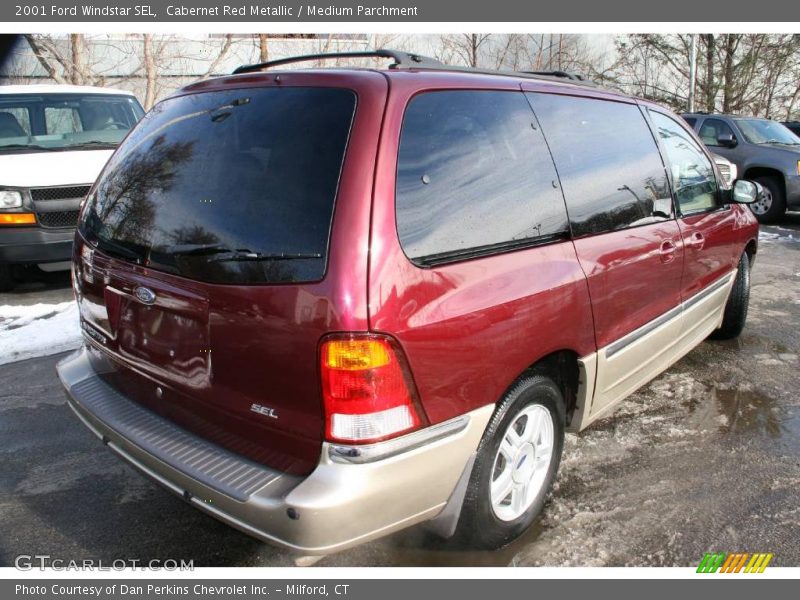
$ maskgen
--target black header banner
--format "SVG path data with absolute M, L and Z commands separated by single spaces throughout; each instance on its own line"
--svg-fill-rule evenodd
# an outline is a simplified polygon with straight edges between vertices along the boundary
M 53 0 L 10 0 L 0 3 L 0 19 L 6 23 L 75 22 L 331 22 L 577 22 L 677 22 L 681 21 L 714 23 L 747 22 L 779 22 L 787 24 L 787 32 L 798 30 L 790 24 L 800 22 L 800 3 L 777 0 L 759 0 L 758 5 L 740 0 L 708 0 L 702 3 L 691 0 L 671 0 L 667 2 L 642 2 L 638 0 L 560 0 L 556 2 L 521 0 L 322 0 L 318 3 L 295 0 Z

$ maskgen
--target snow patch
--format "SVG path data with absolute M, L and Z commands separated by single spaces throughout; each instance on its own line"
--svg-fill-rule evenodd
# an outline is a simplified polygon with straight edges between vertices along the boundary
M 15 305 L 0 305 L 0 365 L 38 356 L 45 356 L 73 349 L 81 344 L 81 335 L 78 319 L 78 308 L 74 301 L 53 304 L 43 303 L 25 306 Z

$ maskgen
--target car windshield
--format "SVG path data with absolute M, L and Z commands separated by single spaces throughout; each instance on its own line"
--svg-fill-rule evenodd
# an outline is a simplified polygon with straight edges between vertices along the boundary
M 135 123 L 143 116 L 144 111 L 134 97 L 126 95 L 96 94 L 0 94 L 0 153 L 40 152 L 66 150 L 90 150 L 116 147 Z
M 800 145 L 800 139 L 781 123 L 765 119 L 738 119 L 737 123 L 747 141 L 754 144 L 777 144 Z

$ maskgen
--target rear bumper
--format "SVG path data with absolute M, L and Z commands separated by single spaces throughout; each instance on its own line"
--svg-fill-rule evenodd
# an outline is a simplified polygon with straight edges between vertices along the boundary
M 75 229 L 48 230 L 40 227 L 5 227 L 0 230 L 0 263 L 42 263 L 67 261 L 71 259 Z
M 98 360 L 104 360 L 99 351 L 85 347 L 58 363 L 58 373 L 67 393 L 69 405 L 79 417 L 105 444 L 133 466 L 203 511 L 261 540 L 306 554 L 325 554 L 338 551 L 436 517 L 457 494 L 458 482 L 468 476 L 472 458 L 494 407 L 487 406 L 447 422 L 395 440 L 364 447 L 346 447 L 323 444 L 320 463 L 308 477 L 287 475 L 251 461 L 193 435 L 121 395 L 98 377 Z

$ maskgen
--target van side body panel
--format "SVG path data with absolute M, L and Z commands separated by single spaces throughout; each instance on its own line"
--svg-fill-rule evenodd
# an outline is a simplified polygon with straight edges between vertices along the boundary
M 369 300 L 370 328 L 396 337 L 404 348 L 429 421 L 434 424 L 482 406 L 495 403 L 515 379 L 538 360 L 557 350 L 572 350 L 579 356 L 591 355 L 595 349 L 593 320 L 586 280 L 578 262 L 572 242 L 565 241 L 428 268 L 417 267 L 407 258 L 399 244 L 395 211 L 395 180 L 400 132 L 407 101 L 418 92 L 439 89 L 483 89 L 519 91 L 519 83 L 509 78 L 488 78 L 477 85 L 474 78 L 454 76 L 422 78 L 405 73 L 392 73 L 383 133 L 378 155 L 369 270 Z

